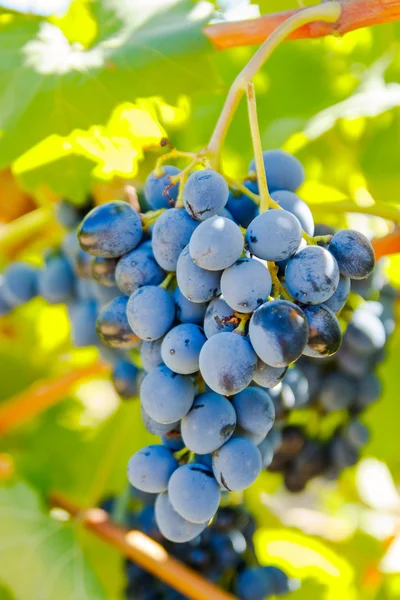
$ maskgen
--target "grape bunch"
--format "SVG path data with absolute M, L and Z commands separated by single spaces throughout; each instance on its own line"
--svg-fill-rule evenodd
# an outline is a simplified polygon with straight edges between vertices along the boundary
M 182 544 L 178 544 L 165 540 L 159 531 L 155 520 L 154 495 L 135 492 L 124 516 L 124 523 L 128 528 L 139 530 L 163 545 L 169 554 L 175 557 L 213 583 L 217 584 L 227 591 L 237 595 L 242 600 L 265 600 L 270 597 L 285 595 L 297 586 L 297 581 L 291 579 L 280 569 L 274 566 L 260 566 L 253 547 L 253 536 L 256 530 L 256 524 L 251 514 L 241 506 L 229 504 L 221 508 L 210 527 L 193 540 Z M 125 571 L 127 583 L 125 593 L 126 600 L 183 600 L 187 597 L 170 587 L 128 559 L 125 564 Z M 116 498 L 110 498 L 102 502 L 101 507 L 112 515 L 117 504 Z
M 124 202 L 112 202 L 97 207 L 87 214 L 78 228 L 78 239 L 82 250 L 107 266 L 106 273 L 114 273 L 120 295 L 103 307 L 97 319 L 97 331 L 102 342 L 116 348 L 128 349 L 141 339 L 140 356 L 145 375 L 139 388 L 143 420 L 149 432 L 162 437 L 162 444 L 145 447 L 131 458 L 128 468 L 129 482 L 139 490 L 156 494 L 155 513 L 160 532 L 170 541 L 185 543 L 197 537 L 217 513 L 222 491 L 244 491 L 272 461 L 280 433 L 274 430 L 275 406 L 270 390 L 283 380 L 290 366 L 303 356 L 325 359 L 338 351 L 343 337 L 337 315 L 343 307 L 350 292 L 351 281 L 369 277 L 374 267 L 374 252 L 368 239 L 357 231 L 343 230 L 326 237 L 314 237 L 314 223 L 307 205 L 294 193 L 305 178 L 301 164 L 289 154 L 276 150 L 263 153 L 272 207 L 261 213 L 256 203 L 258 187 L 253 163 L 239 195 L 218 172 L 207 167 L 187 173 L 171 166 L 157 167 L 145 183 L 145 198 L 150 210 L 142 214 Z

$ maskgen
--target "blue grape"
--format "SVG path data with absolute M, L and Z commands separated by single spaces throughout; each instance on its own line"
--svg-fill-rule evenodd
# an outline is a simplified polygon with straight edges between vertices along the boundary
M 197 396 L 191 409 L 182 420 L 181 425 L 181 429 L 182 437 L 187 448 L 199 455 L 208 454 L 216 450 L 226 442 L 231 436 L 235 428 L 236 422 L 236 413 L 231 403 L 224 397 L 213 392 L 207 392 Z
M 115 276 L 117 263 L 117 259 L 113 258 L 93 257 L 91 260 L 91 274 L 94 279 L 100 284 L 106 287 L 112 287 L 116 286 L 116 281 Z
M 70 318 L 73 344 L 77 347 L 84 347 L 98 344 L 98 339 L 96 329 L 96 324 L 98 313 L 97 305 L 94 301 L 90 300 L 88 301 L 81 301 L 73 304 L 70 309 Z
M 335 257 L 342 275 L 358 280 L 368 277 L 372 272 L 374 268 L 375 262 L 374 250 L 370 242 L 362 233 L 352 230 L 341 230 L 334 235 L 329 245 L 328 249 Z
M 346 426 L 342 434 L 343 438 L 353 447 L 357 449 L 360 449 L 368 443 L 370 436 L 368 428 L 362 423 L 356 419 L 352 419 Z
M 207 308 L 204 320 L 204 329 L 207 339 L 218 333 L 225 332 L 232 332 L 238 325 L 238 320 L 235 316 L 235 312 L 225 301 L 221 295 L 210 302 Z
M 169 481 L 168 488 L 168 494 L 170 502 L 176 512 L 185 519 L 193 523 L 206 523 L 214 516 L 218 508 L 220 500 L 220 492 L 219 487 L 211 471 L 201 464 L 193 463 L 179 467 L 172 475 Z
M 258 387 L 254 387 L 250 386 L 238 394 L 233 397 L 232 403 L 237 416 L 237 425 L 241 427 L 245 430 L 257 434 L 267 434 L 273 426 L 275 418 L 275 412 L 274 405 L 270 397 L 266 391 Z
M 338 314 L 342 309 L 346 303 L 348 297 L 350 293 L 351 287 L 351 280 L 347 276 L 340 275 L 339 283 L 337 288 L 333 295 L 324 302 L 325 306 L 327 306 L 333 313 Z
M 155 368 L 162 365 L 163 361 L 161 356 L 161 352 L 162 338 L 154 341 L 143 341 L 141 345 L 140 352 L 141 360 L 143 369 L 147 372 L 149 372 Z
M 261 433 L 257 433 L 251 432 L 238 425 L 237 426 L 233 435 L 232 434 L 232 439 L 237 438 L 244 438 L 250 441 L 257 446 L 262 443 L 266 436 L 265 432 Z
M 334 313 L 324 304 L 319 306 L 309 306 L 304 309 L 304 313 L 308 321 L 309 331 L 308 341 L 303 353 L 308 356 L 316 358 L 321 358 L 333 355 L 338 351 L 342 342 L 342 335 L 340 325 L 338 320 Z
M 323 303 L 331 297 L 335 292 L 339 283 L 339 270 L 337 262 L 330 252 L 319 246 L 309 246 L 299 251 L 288 263 L 285 271 L 286 285 L 290 293 L 295 299 L 304 304 L 318 304 Z
M 275 448 L 273 442 L 269 439 L 269 435 L 267 435 L 262 442 L 258 444 L 258 448 L 260 452 L 262 460 L 262 468 L 265 469 L 272 463 Z
M 259 385 L 266 388 L 271 388 L 276 386 L 285 376 L 288 368 L 287 366 L 281 367 L 273 367 L 265 363 L 260 359 L 258 359 L 257 366 L 254 372 L 253 376 L 253 380 Z
M 239 228 L 234 222 L 219 216 L 214 216 L 201 223 L 193 233 L 189 245 L 190 255 L 194 262 L 201 268 L 212 271 L 220 271 L 232 265 L 241 256 L 244 245 L 243 236 Z
M 66 258 L 59 256 L 51 259 L 39 273 L 38 289 L 39 293 L 45 300 L 51 304 L 65 303 L 73 297 L 75 279 L 70 264 Z
M 274 595 L 284 595 L 288 593 L 293 590 L 293 582 L 291 582 L 286 574 L 280 569 L 274 566 L 262 566 L 263 571 L 273 583 Z
M 255 351 L 261 360 L 272 367 L 285 367 L 300 357 L 306 345 L 308 337 L 308 324 L 304 313 L 299 307 L 292 303 L 284 300 L 273 300 L 264 304 L 255 311 L 250 319 L 249 334 L 251 343 Z
M 162 170 L 163 172 L 161 176 L 157 176 L 154 171 L 147 177 L 144 188 L 145 198 L 152 209 L 155 210 L 162 208 L 168 208 L 176 201 L 179 190 L 179 183 L 172 185 L 169 177 L 177 175 L 181 171 L 177 167 L 170 165 L 163 165 Z
M 173 431 L 165 434 L 161 435 L 161 440 L 163 444 L 169 448 L 172 452 L 176 452 L 182 450 L 185 446 L 182 437 L 179 433 Z
M 305 177 L 304 169 L 300 162 L 292 155 L 282 150 L 268 150 L 263 152 L 263 160 L 268 182 L 268 188 L 270 193 L 280 190 L 287 190 L 295 192 L 300 187 L 304 181 Z M 254 158 L 249 167 L 249 172 L 255 172 L 255 162 Z
M 127 308 L 128 298 L 124 296 L 119 296 L 104 306 L 101 311 L 97 319 L 97 333 L 101 341 L 105 344 L 114 348 L 129 349 L 133 347 L 137 342 L 138 338 L 132 330 L 128 322 L 126 311 Z
M 228 200 L 226 207 L 232 215 L 236 222 L 243 227 L 247 228 L 249 225 L 257 215 L 259 210 L 258 206 L 250 197 L 245 194 L 237 193 L 231 191 Z M 258 194 L 258 187 L 257 183 L 250 180 L 244 181 L 244 186 L 254 193 Z
M 163 336 L 170 328 L 173 323 L 175 316 L 175 307 L 174 302 L 168 291 L 156 286 L 145 286 L 138 289 L 130 296 L 127 306 L 127 316 L 129 324 L 139 338 L 143 340 L 153 341 Z
M 38 269 L 26 263 L 20 262 L 14 262 L 4 269 L 2 284 L 3 288 L 3 296 L 7 304 L 13 307 L 26 303 L 39 294 L 38 293 L 39 272 Z
M 253 377 L 257 361 L 257 357 L 248 340 L 244 337 L 235 333 L 224 332 L 214 336 L 210 337 L 201 349 L 199 362 L 200 368 L 203 379 L 212 390 L 223 395 L 233 395 L 245 389 L 250 383 Z
M 151 418 L 146 412 L 141 404 L 141 418 L 145 426 L 146 430 L 150 433 L 154 435 L 162 436 L 167 434 L 171 432 L 176 429 L 179 425 L 179 421 L 171 423 L 160 423 Z
M 236 585 L 237 594 L 240 600 L 265 600 L 273 595 L 275 592 L 273 581 L 263 570 L 263 568 L 258 566 L 247 567 L 238 574 Z
M 184 209 L 173 208 L 165 211 L 157 220 L 154 226 L 152 237 L 153 252 L 156 260 L 161 267 L 167 271 L 176 271 L 178 259 L 182 251 L 188 244 L 194 231 L 198 227 L 198 222 L 192 219 Z
M 270 274 L 267 267 L 260 261 L 249 258 L 241 258 L 230 267 L 224 270 L 221 279 L 221 291 L 226 302 L 235 310 L 242 313 L 249 313 L 253 311 L 266 301 L 271 292 L 272 282 Z
M 83 250 L 95 256 L 100 256 L 106 258 L 117 258 L 127 253 L 137 246 L 141 240 L 142 236 L 142 224 L 139 213 L 128 204 L 124 202 L 116 201 L 100 205 L 89 212 L 80 225 L 77 233 L 79 242 Z
M 356 396 L 357 387 L 353 379 L 342 373 L 333 371 L 326 376 L 323 381 L 323 384 L 319 393 L 319 401 L 324 409 L 327 411 L 334 411 L 349 408 Z
M 268 434 L 266 439 L 268 439 L 268 440 L 272 446 L 274 452 L 281 446 L 282 442 L 282 430 L 276 426 L 274 426 Z M 259 451 L 262 452 L 262 450 Z
M 221 271 L 208 271 L 198 266 L 193 260 L 190 255 L 189 246 L 186 246 L 182 252 L 178 260 L 176 273 L 178 285 L 182 294 L 189 300 L 193 302 L 200 303 L 207 302 L 216 297 L 220 292 L 220 287 Z
M 155 505 L 155 514 L 157 524 L 162 535 L 167 539 L 176 543 L 181 543 L 190 541 L 197 537 L 206 527 L 207 523 L 200 524 L 192 523 L 182 518 L 173 508 L 167 493 L 164 492 L 158 495 Z
M 369 311 L 361 307 L 353 313 L 352 319 L 348 326 L 345 336 L 346 344 L 356 353 L 366 357 L 370 356 L 384 348 L 386 340 L 386 333 L 383 325 L 380 319 Z
M 0 281 L 0 317 L 3 316 L 7 315 L 11 312 L 13 307 L 11 306 L 7 300 L 6 295 L 4 289 L 4 280 L 1 276 Z
M 159 493 L 167 490 L 169 480 L 174 471 L 178 468 L 178 464 L 170 450 L 163 445 L 151 445 L 143 448 L 134 454 L 130 459 L 128 465 L 128 480 L 134 487 L 142 491 L 150 493 Z
M 159 285 L 165 277 L 165 273 L 157 263 L 154 257 L 149 249 L 140 246 L 122 257 L 119 261 L 115 271 L 116 283 L 123 294 L 130 295 L 140 287 L 147 285 Z
M 214 453 L 212 461 L 214 476 L 222 487 L 229 491 L 240 491 L 249 487 L 257 478 L 261 471 L 262 465 L 262 461 L 260 452 L 255 444 L 249 440 L 242 438 L 235 438 L 230 440 Z
M 121 292 L 116 286 L 112 287 L 107 287 L 100 284 L 96 281 L 91 280 L 91 297 L 97 301 L 100 305 L 104 305 L 110 302 L 116 298 L 121 296 Z
M 176 310 L 176 318 L 182 323 L 203 324 L 204 317 L 208 306 L 206 302 L 202 303 L 192 302 L 186 298 L 177 286 L 174 293 L 174 299 Z
M 75 205 L 67 200 L 62 199 L 56 204 L 55 215 L 57 221 L 67 229 L 73 229 L 77 227 L 82 219 L 85 215 L 87 211 L 87 207 L 80 207 Z
M 292 214 L 286 210 L 272 209 L 257 216 L 250 224 L 247 230 L 246 239 L 250 252 L 259 258 L 270 261 L 282 261 L 292 256 L 298 249 L 302 240 L 302 229 L 299 220 Z
M 373 367 L 373 362 L 370 356 L 357 353 L 345 343 L 343 343 L 336 356 L 336 361 L 341 371 L 355 378 L 360 379 L 366 377 Z M 344 338 L 344 342 L 346 342 L 346 338 Z
M 290 191 L 285 190 L 282 190 L 271 193 L 272 199 L 279 203 L 280 206 L 285 210 L 293 214 L 298 220 L 302 228 L 308 235 L 313 236 L 314 234 L 314 222 L 312 212 L 306 203 L 297 195 Z
M 190 216 L 197 220 L 202 221 L 216 214 L 225 207 L 229 194 L 228 186 L 224 178 L 217 172 L 210 169 L 204 169 L 192 173 L 187 180 L 183 192 L 183 198 L 185 207 Z
M 176 373 L 187 375 L 197 372 L 199 369 L 199 357 L 201 349 L 206 340 L 203 330 L 197 325 L 188 323 L 178 325 L 169 331 L 164 337 L 161 348 L 161 355 L 164 362 L 170 369 Z
M 380 380 L 378 376 L 373 373 L 371 373 L 361 380 L 362 381 L 357 382 L 357 388 L 356 397 L 354 401 L 354 406 L 356 410 L 363 410 L 378 400 L 382 392 L 382 388 Z
M 217 214 L 219 216 L 221 216 L 233 221 L 235 221 L 235 220 L 230 212 L 225 208 L 219 210 Z
M 296 366 L 292 366 L 288 371 L 282 383 L 282 391 L 283 401 L 286 408 L 298 407 L 303 406 L 309 401 L 310 397 L 309 382 L 303 371 Z
M 195 389 L 190 377 L 178 375 L 163 365 L 153 370 L 145 376 L 141 386 L 140 394 L 142 406 L 148 415 L 157 422 L 166 424 L 176 422 L 186 415 L 192 406 L 195 395 Z
M 131 398 L 138 395 L 139 391 L 138 380 L 139 370 L 132 362 L 125 360 L 118 360 L 114 367 L 112 374 L 112 382 L 118 394 L 123 398 Z

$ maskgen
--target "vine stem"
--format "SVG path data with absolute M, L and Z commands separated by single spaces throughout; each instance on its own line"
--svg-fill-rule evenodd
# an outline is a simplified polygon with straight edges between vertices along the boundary
M 341 15 L 341 7 L 338 2 L 334 1 L 326 4 L 314 6 L 293 13 L 274 29 L 270 36 L 264 42 L 233 82 L 211 138 L 206 150 L 211 154 L 213 167 L 217 167 L 222 146 L 239 103 L 247 88 L 248 82 L 251 81 L 275 49 L 288 35 L 303 25 L 316 21 L 336 22 Z
M 38 382 L 20 394 L 11 398 L 0 406 L 0 434 L 4 434 L 56 404 L 65 397 L 71 388 L 82 379 L 100 376 L 107 376 L 110 372 L 110 366 L 104 362 L 100 361 L 86 367 L 70 372 L 50 381 Z
M 99 508 L 90 508 L 84 511 L 59 494 L 53 494 L 51 501 L 53 506 L 61 508 L 80 521 L 88 529 L 146 570 L 178 591 L 194 600 L 236 600 L 235 597 L 213 585 L 197 573 L 167 553 L 165 548 L 141 532 L 136 530 L 130 531 L 112 522 L 105 511 Z
M 343 0 L 339 3 L 342 10 L 340 19 L 332 23 L 322 22 L 308 23 L 289 34 L 289 39 L 309 39 L 322 37 L 331 34 L 343 34 L 347 32 L 366 27 L 400 20 L 400 0 Z M 284 11 L 268 14 L 256 19 L 206 25 L 204 32 L 217 50 L 260 44 L 284 21 L 291 15 L 301 12 L 303 8 L 290 11 Z

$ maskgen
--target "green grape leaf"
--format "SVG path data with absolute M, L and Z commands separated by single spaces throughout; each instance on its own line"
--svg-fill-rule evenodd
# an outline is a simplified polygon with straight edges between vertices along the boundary
M 165 98 L 175 99 L 181 94 L 214 89 L 216 81 L 210 66 L 208 49 L 212 48 L 202 32 L 202 26 L 209 15 L 201 15 L 189 0 L 159 0 L 144 7 L 142 2 L 115 1 L 105 3 L 123 24 L 117 32 L 112 27 L 108 38 L 103 38 L 87 50 L 78 44 L 71 44 L 57 25 L 46 21 L 32 21 L 19 15 L 0 27 L 0 129 L 2 134 L 0 142 L 0 166 L 8 165 L 25 151 L 51 134 L 67 135 L 76 128 L 87 129 L 92 125 L 104 123 L 117 104 L 134 98 L 162 94 Z
M 57 521 L 45 512 L 37 496 L 32 489 L 22 482 L 18 482 L 11 485 L 0 488 L 0 529 L 2 533 L 0 568 L 0 580 L 5 586 L 9 586 L 18 600 L 55 600 L 70 600 L 74 599 L 85 600 L 105 600 L 106 597 L 87 562 L 77 541 L 74 529 L 69 523 Z

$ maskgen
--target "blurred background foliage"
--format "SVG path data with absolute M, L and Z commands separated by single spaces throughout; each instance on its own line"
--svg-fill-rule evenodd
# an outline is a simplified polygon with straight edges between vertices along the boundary
M 127 182 L 140 188 L 160 151 L 160 138 L 167 137 L 180 150 L 198 150 L 207 143 L 232 80 L 255 50 L 248 46 L 218 53 L 201 31 L 208 21 L 241 19 L 300 6 L 295 0 L 221 0 L 215 3 L 185 0 L 2 0 L 0 4 L 0 214 L 0 263 L 5 264 L 16 256 L 40 263 L 42 249 L 59 243 L 62 233 L 47 209 L 60 196 L 81 204 L 90 193 L 100 202 L 121 197 Z M 83 381 L 63 402 L 0 439 L 0 534 L 0 600 L 121 599 L 122 579 L 119 553 L 65 520 L 65 514 L 49 514 L 43 500 L 55 488 L 85 507 L 97 503 L 106 495 L 124 490 L 127 457 L 152 438 L 141 425 L 138 402 L 121 404 L 108 380 Z M 300 193 L 325 222 L 343 226 L 346 218 L 334 210 L 334 203 L 347 198 L 361 206 L 400 205 L 400 24 L 389 24 L 336 37 L 284 43 L 255 78 L 260 124 L 264 148 L 283 147 L 297 155 L 306 167 L 307 181 Z M 261 563 L 278 565 L 302 580 L 302 587 L 292 595 L 293 600 L 386 600 L 400 598 L 400 482 L 398 364 L 400 357 L 400 331 L 392 337 L 388 357 L 380 367 L 384 396 L 365 416 L 373 435 L 362 462 L 335 483 L 313 482 L 304 493 L 291 497 L 283 492 L 279 476 L 266 472 L 244 497 L 259 522 L 256 544 Z M 53 377 L 96 360 L 96 349 L 72 349 L 66 309 L 36 300 L 0 321 L 0 398 L 2 402 L 39 380 Z M 243 178 L 252 153 L 245 104 L 239 110 L 224 149 L 224 167 L 229 175 Z M 380 217 L 351 216 L 346 221 L 372 235 L 384 235 L 394 226 Z M 400 286 L 399 260 L 395 257 L 385 263 L 393 285 Z M 45 224 L 35 236 L 37 223 Z

